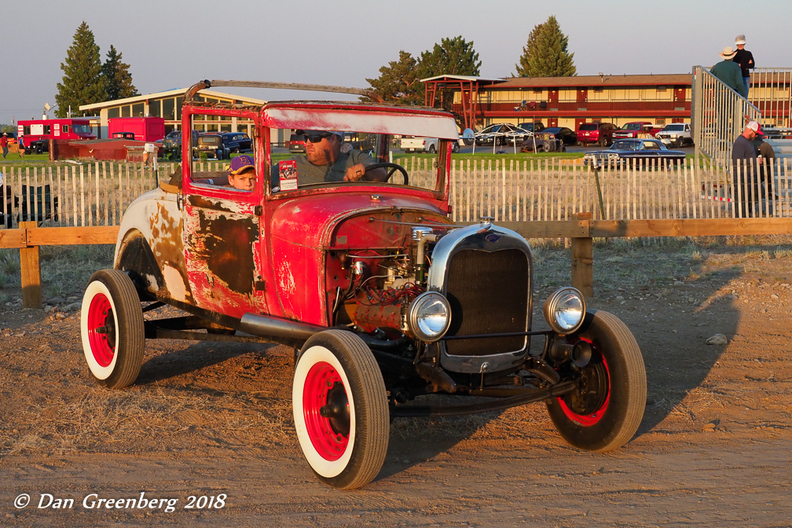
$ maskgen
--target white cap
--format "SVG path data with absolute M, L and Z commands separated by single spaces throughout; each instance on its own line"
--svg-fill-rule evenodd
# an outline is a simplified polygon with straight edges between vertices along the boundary
M 751 121 L 747 123 L 746 128 L 753 130 L 754 132 L 758 132 L 759 128 L 759 126 L 758 122 L 754 121 Z

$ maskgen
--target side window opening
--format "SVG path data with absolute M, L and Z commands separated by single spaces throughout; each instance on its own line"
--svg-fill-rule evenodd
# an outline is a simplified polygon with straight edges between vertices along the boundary
M 190 176 L 193 183 L 200 187 L 217 190 L 221 189 L 235 193 L 248 194 L 254 191 L 257 180 L 256 164 L 253 152 L 237 153 L 227 143 L 222 136 L 223 128 L 231 121 L 231 117 L 207 114 L 193 114 L 189 134 L 182 133 L 183 146 L 187 149 L 187 142 L 192 155 Z

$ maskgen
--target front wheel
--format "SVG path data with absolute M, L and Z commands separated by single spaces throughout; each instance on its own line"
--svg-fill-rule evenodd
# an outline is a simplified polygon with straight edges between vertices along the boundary
M 298 439 L 305 458 L 320 480 L 336 488 L 349 489 L 357 488 L 371 482 L 381 470 L 387 450 L 389 435 L 389 414 L 386 389 L 380 369 L 371 352 L 362 340 L 353 333 L 341 330 L 327 330 L 314 335 L 306 341 L 296 364 L 292 393 L 293 412 Z
M 550 417 L 562 437 L 572 445 L 581 449 L 602 452 L 618 448 L 631 439 L 640 425 L 645 408 L 647 388 L 645 367 L 639 346 L 627 326 L 615 316 L 607 312 L 597 311 L 588 327 L 578 337 L 592 344 L 592 358 L 588 365 L 580 369 L 576 390 L 563 396 L 546 401 Z
M 90 370 L 96 380 L 109 388 L 122 388 L 133 384 L 140 371 L 143 357 L 145 335 L 143 314 L 137 292 L 132 281 L 123 271 L 111 269 L 97 271 L 91 278 L 83 298 L 80 323 L 84 354 Z

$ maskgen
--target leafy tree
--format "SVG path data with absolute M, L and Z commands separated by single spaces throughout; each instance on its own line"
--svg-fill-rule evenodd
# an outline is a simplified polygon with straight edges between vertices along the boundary
M 478 53 L 473 49 L 473 42 L 468 42 L 459 36 L 454 38 L 445 38 L 430 51 L 424 51 L 421 55 L 418 70 L 419 78 L 425 78 L 444 74 L 451 75 L 460 75 L 479 76 L 481 64 Z
M 75 33 L 72 46 L 68 49 L 66 60 L 60 66 L 64 73 L 61 83 L 57 84 L 58 92 L 55 97 L 58 107 L 55 114 L 59 117 L 67 117 L 70 107 L 73 114 L 77 114 L 79 106 L 104 101 L 106 96 L 106 81 L 102 73 L 102 65 L 100 61 L 99 46 L 95 44 L 94 36 L 87 24 L 83 21 Z
M 102 74 L 105 79 L 106 83 L 107 100 L 115 100 L 139 95 L 135 87 L 132 83 L 132 76 L 129 72 L 129 65 L 122 61 L 122 54 L 111 45 L 107 55 L 107 59 L 102 66 Z
M 416 68 L 418 62 L 408 52 L 399 51 L 399 61 L 392 61 L 386 66 L 380 67 L 380 77 L 373 79 L 366 79 L 372 88 L 373 92 L 386 102 L 408 104 L 423 104 L 423 85 L 420 83 Z M 372 99 L 370 96 L 364 99 Z
M 376 79 L 366 79 L 373 89 L 372 91 L 387 102 L 397 102 L 407 104 L 424 104 L 424 86 L 419 80 L 445 74 L 479 76 L 481 62 L 471 42 L 467 42 L 459 35 L 458 37 L 442 39 L 441 44 L 435 44 L 432 50 L 423 51 L 418 61 L 407 52 L 400 51 L 398 61 L 393 61 L 380 69 L 381 76 Z M 450 111 L 452 103 L 451 90 L 444 90 L 441 96 L 443 107 Z
M 461 35 L 454 38 L 443 38 L 440 44 L 435 44 L 432 50 L 422 52 L 418 67 L 418 78 L 422 79 L 442 75 L 456 75 L 479 76 L 481 64 L 478 53 L 474 49 L 472 41 L 468 43 Z M 452 111 L 453 101 L 453 90 L 441 90 L 440 101 L 443 108 L 448 111 Z
M 534 27 L 530 34 L 519 63 L 516 67 L 516 77 L 540 77 L 573 76 L 577 75 L 573 60 L 574 53 L 568 53 L 568 37 L 563 35 L 555 17 L 551 15 L 547 21 Z

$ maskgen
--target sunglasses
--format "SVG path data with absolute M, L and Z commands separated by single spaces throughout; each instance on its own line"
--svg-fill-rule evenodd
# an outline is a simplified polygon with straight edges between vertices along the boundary
M 312 143 L 317 143 L 321 141 L 322 139 L 330 137 L 332 134 L 328 133 L 324 133 L 322 134 L 318 134 L 306 135 L 305 138 Z

